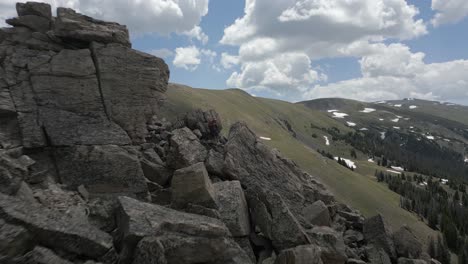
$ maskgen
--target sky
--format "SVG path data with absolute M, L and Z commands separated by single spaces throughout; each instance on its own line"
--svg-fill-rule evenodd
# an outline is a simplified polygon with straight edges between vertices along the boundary
M 171 82 L 185 84 L 194 87 L 214 89 L 241 88 L 255 96 L 274 98 L 293 102 L 328 97 L 341 97 L 367 101 L 373 101 L 412 98 L 454 102 L 468 105 L 468 0 L 244 0 L 45 0 L 55 7 L 60 6 L 71 7 L 82 13 L 98 18 L 117 22 L 128 26 L 134 48 L 163 58 L 171 69 Z M 0 20 L 15 16 L 14 0 L 0 0 Z

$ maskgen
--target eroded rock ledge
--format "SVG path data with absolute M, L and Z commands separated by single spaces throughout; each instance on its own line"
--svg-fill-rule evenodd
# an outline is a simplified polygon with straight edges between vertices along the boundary
M 334 198 L 316 178 L 302 171 L 296 164 L 262 143 L 244 123 L 238 123 L 231 127 L 227 138 L 220 135 L 221 117 L 215 112 L 198 110 L 186 115 L 173 124 L 158 116 L 169 78 L 169 70 L 163 60 L 132 49 L 125 26 L 88 17 L 66 8 L 58 8 L 57 17 L 53 17 L 49 4 L 29 2 L 17 4 L 18 17 L 6 20 L 13 27 L 0 29 L 0 263 L 134 263 L 182 264 L 315 263 L 417 263 L 428 261 L 410 230 L 405 228 L 392 235 L 381 216 L 365 220 L 357 211 L 336 202 Z

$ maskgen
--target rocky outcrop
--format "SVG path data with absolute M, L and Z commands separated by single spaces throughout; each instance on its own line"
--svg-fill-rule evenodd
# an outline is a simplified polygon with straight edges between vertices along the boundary
M 118 219 L 118 230 L 124 248 L 128 249 L 127 256 L 123 259 L 126 264 L 135 255 L 134 263 L 202 263 L 214 261 L 214 263 L 251 263 L 249 258 L 233 239 L 231 234 L 222 221 L 204 216 L 184 213 L 160 206 L 140 202 L 127 197 L 119 197 L 120 213 Z M 134 251 L 136 246 L 135 254 L 129 253 Z M 135 262 L 137 260 L 142 262 Z
M 220 132 L 223 126 L 221 118 L 214 110 L 197 110 L 176 118 L 166 119 L 160 110 L 165 100 L 169 71 L 163 60 L 132 49 L 126 26 L 91 18 L 66 8 L 59 8 L 54 18 L 48 4 L 30 2 L 17 4 L 18 17 L 6 21 L 14 27 L 0 29 L 0 263 L 123 263 L 193 264 L 306 263 L 388 263 L 421 257 L 410 254 L 416 244 L 404 229 L 392 237 L 380 216 L 366 220 L 360 213 L 338 202 L 316 178 L 304 172 L 292 161 L 262 143 L 244 122 L 232 125 L 227 138 Z

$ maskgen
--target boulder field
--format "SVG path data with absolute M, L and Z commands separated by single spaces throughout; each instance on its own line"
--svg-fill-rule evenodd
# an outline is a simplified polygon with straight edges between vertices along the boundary
M 346 205 L 340 204 L 318 179 L 301 170 L 295 163 L 262 143 L 244 123 L 236 123 L 230 128 L 227 138 L 221 135 L 221 118 L 216 112 L 197 110 L 180 117 L 173 124 L 160 116 L 169 79 L 169 69 L 163 59 L 132 49 L 126 26 L 94 19 L 67 8 L 58 8 L 54 18 L 49 4 L 28 2 L 16 4 L 18 16 L 7 20 L 10 27 L 0 29 L 0 263 L 24 264 L 99 263 L 147 264 L 230 264 L 383 263 L 433 263 L 424 253 L 422 245 L 407 227 L 392 234 L 381 215 L 368 219 Z

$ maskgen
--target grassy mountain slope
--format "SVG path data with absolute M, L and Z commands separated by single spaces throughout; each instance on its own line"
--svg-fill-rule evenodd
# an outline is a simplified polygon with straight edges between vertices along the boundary
M 350 147 L 338 142 L 333 142 L 330 135 L 321 129 L 335 127 L 343 133 L 350 132 L 351 128 L 319 111 L 312 111 L 303 105 L 268 99 L 253 97 L 238 89 L 218 90 L 194 89 L 186 86 L 171 84 L 167 92 L 168 100 L 163 114 L 169 116 L 180 114 L 197 108 L 208 109 L 213 108 L 220 114 L 223 121 L 224 129 L 223 133 L 227 133 L 230 125 L 238 121 L 244 121 L 255 131 L 258 136 L 268 137 L 272 140 L 265 143 L 280 150 L 283 154 L 297 162 L 300 166 L 311 174 L 321 179 L 337 197 L 337 199 L 358 209 L 367 217 L 381 212 L 395 229 L 406 224 L 415 230 L 421 239 L 426 239 L 433 231 L 411 214 L 399 207 L 399 196 L 381 184 L 377 183 L 373 175 L 377 165 L 368 162 L 365 155 L 359 153 L 358 169 L 354 172 L 323 156 L 316 152 L 316 149 L 332 149 L 334 153 L 349 153 Z M 323 135 L 329 137 L 331 145 L 326 145 Z

